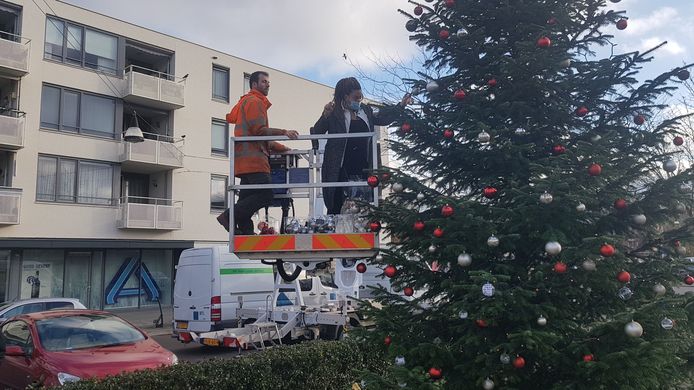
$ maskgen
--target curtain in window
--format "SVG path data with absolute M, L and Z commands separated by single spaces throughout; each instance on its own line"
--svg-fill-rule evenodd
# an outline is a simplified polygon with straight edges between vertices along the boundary
M 213 68 L 213 97 L 217 99 L 224 100 L 228 101 L 229 95 L 229 72 L 227 69 Z
M 79 166 L 78 203 L 84 203 L 108 205 L 112 204 L 113 192 L 113 169 L 111 165 L 88 162 L 80 162 Z
M 72 25 L 68 25 L 67 36 L 66 38 L 67 42 L 67 52 L 66 56 L 69 62 L 81 65 L 82 61 L 82 28 L 77 26 Z
M 61 159 L 59 163 L 57 191 L 57 196 L 56 200 L 60 202 L 75 202 L 75 184 L 77 176 L 77 160 Z
M 212 151 L 226 153 L 227 149 L 227 141 L 228 143 L 227 134 L 227 127 L 225 123 L 213 121 L 212 123 L 211 146 Z
M 50 18 L 46 18 L 46 31 L 44 52 L 45 57 L 53 59 L 62 60 L 64 29 L 64 22 Z
M 38 166 L 37 200 L 55 201 L 56 181 L 57 159 L 50 157 L 39 157 Z
M 85 36 L 85 65 L 97 69 L 111 71 L 116 71 L 117 47 L 117 38 L 103 33 L 87 29 Z
M 101 133 L 106 133 L 112 136 L 114 135 L 115 119 L 115 101 L 112 99 L 84 94 L 82 98 L 81 121 L 83 130 L 93 131 Z
M 79 105 L 80 95 L 79 93 L 65 90 L 62 96 L 62 121 L 63 129 L 67 130 L 76 131 L 79 126 Z
M 58 129 L 60 121 L 60 89 L 57 88 L 44 86 L 42 90 L 41 105 L 41 126 L 47 128 Z
M 212 177 L 211 184 L 211 192 L 210 197 L 211 201 L 210 206 L 213 209 L 226 209 L 226 178 L 220 177 Z

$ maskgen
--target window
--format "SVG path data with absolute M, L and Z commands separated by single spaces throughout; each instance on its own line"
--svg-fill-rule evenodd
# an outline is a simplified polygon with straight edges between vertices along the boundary
M 221 100 L 227 102 L 229 101 L 229 69 L 217 66 L 213 66 L 213 72 L 212 77 L 213 81 L 212 90 L 212 98 L 217 100 Z
M 113 74 L 117 73 L 117 55 L 118 37 L 82 26 L 70 23 L 51 17 L 46 17 L 46 30 L 44 52 L 44 58 L 102 71 Z
M 28 324 L 23 321 L 10 321 L 12 322 L 5 323 L 2 327 L 2 335 L 5 340 L 7 345 L 12 345 L 19 346 L 24 348 L 28 348 L 32 345 L 31 334 Z
M 228 179 L 226 176 L 212 175 L 211 180 L 210 206 L 212 210 L 225 210 L 227 207 L 227 195 L 226 191 Z
M 211 137 L 211 150 L 213 154 L 218 154 L 226 156 L 228 155 L 228 124 L 224 121 L 214 119 L 212 120 Z
M 42 90 L 41 107 L 41 127 L 51 129 L 68 132 L 88 134 L 110 138 L 115 138 L 116 99 L 99 96 L 55 86 L 44 85 Z
M 46 156 L 39 156 L 38 167 L 37 200 L 41 201 L 71 203 L 103 205 L 111 205 L 113 201 L 113 166 L 109 164 L 58 157 Z
M 251 75 L 247 73 L 244 73 L 243 90 L 243 95 L 247 94 L 249 92 L 250 88 L 250 77 Z

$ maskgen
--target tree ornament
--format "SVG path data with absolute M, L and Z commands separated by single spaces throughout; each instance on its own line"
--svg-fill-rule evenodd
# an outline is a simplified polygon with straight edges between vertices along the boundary
M 435 253 L 436 251 L 436 246 L 432 245 L 430 245 L 428 249 L 428 252 L 431 253 Z
M 414 293 L 414 289 L 408 286 L 409 287 L 405 287 L 403 290 L 404 295 L 410 297 L 408 296 L 412 296 Z
M 517 135 L 523 135 L 527 134 L 527 132 L 524 128 L 520 127 L 518 128 L 516 128 L 514 132 Z
M 448 204 L 447 204 L 443 206 L 441 210 L 441 215 L 446 218 L 451 216 L 454 214 L 454 210 L 453 207 Z
M 667 172 L 674 172 L 676 169 L 677 171 L 677 163 L 672 159 L 667 159 L 663 164 L 663 169 Z
M 603 138 L 598 134 L 594 134 L 596 135 L 591 136 L 591 142 L 595 143 L 601 140 Z
M 609 0 L 613 3 L 618 3 L 622 0 Z
M 502 353 L 499 358 L 500 362 L 503 364 L 510 364 L 511 360 L 510 356 L 506 353 Z
M 438 238 L 439 238 L 443 237 L 444 233 L 444 230 L 442 228 L 438 227 L 435 230 L 434 228 L 433 235 Z
M 446 0 L 445 3 L 446 7 L 451 8 L 455 6 L 455 0 Z
M 576 207 L 576 211 L 581 213 L 584 212 L 585 212 L 586 208 L 585 204 L 581 203 L 579 203 Z
M 513 366 L 514 367 L 519 369 L 524 367 L 525 365 L 525 359 L 521 356 L 519 356 L 514 359 L 512 364 Z
M 480 328 L 484 328 L 488 327 L 488 323 L 483 319 L 478 319 L 474 322 L 476 322 L 476 325 Z
M 396 267 L 392 265 L 389 265 L 385 267 L 384 271 L 384 275 L 388 277 L 389 278 L 391 278 L 395 276 L 397 272 L 397 268 Z
M 560 144 L 558 144 L 552 147 L 552 154 L 557 155 L 559 155 L 565 153 L 566 149 L 566 147 Z
M 435 367 L 431 367 L 428 371 L 428 373 L 431 378 L 435 380 L 440 378 L 442 374 L 441 370 Z
M 632 222 L 637 225 L 643 225 L 646 223 L 647 219 L 645 215 L 643 214 L 637 214 L 632 216 Z
M 417 16 L 419 16 L 423 14 L 423 7 L 420 6 L 416 6 L 414 9 L 413 13 Z
M 480 143 L 488 143 L 491 139 L 491 138 L 490 134 L 485 131 L 481 131 L 478 135 L 477 138 Z
M 356 271 L 359 273 L 365 273 L 367 269 L 367 268 L 366 264 L 362 263 L 358 263 L 356 267 Z
M 487 297 L 491 297 L 494 295 L 495 289 L 495 288 L 491 283 L 487 282 L 482 287 L 482 294 Z
M 544 193 L 540 195 L 539 199 L 541 203 L 546 204 L 550 204 L 553 200 L 553 196 L 547 192 L 544 192 Z
M 554 272 L 559 273 L 557 274 L 562 274 L 567 272 L 567 265 L 564 263 L 560 261 L 559 261 L 555 263 L 553 267 Z
M 487 241 L 487 245 L 490 247 L 496 247 L 499 245 L 500 241 L 496 236 L 493 235 L 489 237 Z
M 688 70 L 684 69 L 683 69 L 678 72 L 677 71 L 677 76 L 680 80 L 684 81 L 690 78 L 690 73 Z
M 400 128 L 402 132 L 402 133 L 406 134 L 411 132 L 412 128 L 410 124 L 408 123 L 403 123 Z
M 560 244 L 556 241 L 550 241 L 546 243 L 544 248 L 546 253 L 553 256 L 557 255 L 561 252 L 562 248 Z
M 614 207 L 619 210 L 623 210 L 627 208 L 627 203 L 624 199 L 620 198 L 617 198 L 614 203 Z
M 602 167 L 598 164 L 594 163 L 590 165 L 588 169 L 588 172 L 590 176 L 596 176 L 600 175 L 602 171 Z
M 606 243 L 601 246 L 600 250 L 600 254 L 605 257 L 610 257 L 614 255 L 616 251 L 614 247 L 611 245 Z
M 372 221 L 371 223 L 370 221 L 369 227 L 371 232 L 377 232 L 380 230 L 381 226 L 380 222 L 376 221 Z
M 367 178 L 367 184 L 372 188 L 374 188 L 378 186 L 379 184 L 379 179 L 377 176 L 373 175 L 372 175 Z
M 571 59 L 563 59 L 559 64 L 560 67 L 563 68 L 568 68 L 570 67 L 572 63 Z
M 631 276 L 629 272 L 625 271 L 620 271 L 617 275 L 617 280 L 623 283 L 629 283 L 631 279 Z
M 483 193 L 484 197 L 490 199 L 496 196 L 496 195 L 498 191 L 495 187 L 489 186 L 488 186 L 484 188 Z
M 661 320 L 661 326 L 664 330 L 668 330 L 672 329 L 674 325 L 674 321 L 666 317 Z
M 454 137 L 454 133 L 453 130 L 449 129 L 445 129 L 443 133 L 443 137 L 446 139 L 451 139 Z
M 624 329 L 626 334 L 631 337 L 639 337 L 643 334 L 643 330 L 642 325 L 635 321 L 632 321 L 626 324 Z
M 375 256 L 375 261 L 378 262 L 382 262 L 383 260 L 383 256 L 380 254 L 379 254 Z
M 438 91 L 439 87 L 438 83 L 435 81 L 431 81 L 426 84 L 426 88 L 427 92 L 432 93 Z
M 576 115 L 580 117 L 584 117 L 585 116 L 589 113 L 589 109 L 587 107 L 583 106 L 582 106 L 578 108 L 577 108 L 575 112 Z
M 491 379 L 487 378 L 483 381 L 482 385 L 483 389 L 486 390 L 493 390 L 495 386 L 495 384 Z
M 458 315 L 460 319 L 467 319 L 468 317 L 468 312 L 464 310 L 461 310 Z
M 391 189 L 392 187 L 393 192 L 394 192 L 398 193 L 403 191 L 404 187 L 403 184 L 399 183 L 393 183 Z
M 418 24 L 417 20 L 413 19 L 411 19 L 407 21 L 405 25 L 407 31 L 412 32 L 416 31 Z
M 583 355 L 583 361 L 585 362 L 589 362 L 594 361 L 594 355 L 592 354 L 587 354 Z
M 544 316 L 540 315 L 541 316 L 537 318 L 537 324 L 541 326 L 545 326 L 547 324 L 547 320 Z
M 416 199 L 419 201 L 421 201 L 425 199 L 425 195 L 421 192 L 416 195 Z
M 450 34 L 448 30 L 446 29 L 441 29 L 438 34 L 439 38 L 443 40 L 448 39 L 448 38 Z
M 463 253 L 459 255 L 457 259 L 458 265 L 463 266 L 461 267 L 466 267 L 470 265 L 471 265 L 472 259 L 470 255 L 466 253 Z
M 400 355 L 395 357 L 395 365 L 398 366 L 404 366 L 405 364 L 405 357 Z
M 617 294 L 620 299 L 625 300 L 625 301 L 629 299 L 633 296 L 633 292 L 630 288 L 625 286 L 625 287 L 620 288 L 620 289 Z
M 644 124 L 645 122 L 645 118 L 644 116 L 639 114 L 639 115 L 634 116 L 633 120 L 635 124 L 640 125 Z
M 457 100 L 461 101 L 465 99 L 466 98 L 466 94 L 464 90 L 460 89 L 459 89 L 454 92 L 454 98 Z
M 582 268 L 586 271 L 595 271 L 596 269 L 596 263 L 592 260 L 585 260 L 582 264 Z
M 659 283 L 658 283 L 653 286 L 653 292 L 658 296 L 663 295 L 666 293 L 666 289 L 665 286 Z
M 688 285 L 693 285 L 694 283 L 694 277 L 687 275 L 684 279 L 684 283 Z
M 551 17 L 547 20 L 547 24 L 552 26 L 557 24 L 558 22 L 557 18 L 553 17 Z
M 384 344 L 387 346 L 391 345 L 392 341 L 392 340 L 391 336 L 386 336 L 384 339 Z
M 620 19 L 616 24 L 617 29 L 622 30 L 626 29 L 628 25 L 628 23 L 626 19 Z
M 425 229 L 425 225 L 424 222 L 420 221 L 416 221 L 413 226 L 413 228 L 415 231 L 420 232 L 424 230 Z
M 491 88 L 495 87 L 497 84 L 498 83 L 496 79 L 494 78 L 492 78 L 487 81 L 487 85 Z
M 538 47 L 545 48 L 550 47 L 551 43 L 551 41 L 549 37 L 543 36 L 544 37 L 539 38 L 536 43 Z
M 459 38 L 463 38 L 467 36 L 468 35 L 468 31 L 466 29 L 462 28 L 457 31 L 456 36 Z
M 683 145 L 684 142 L 684 138 L 680 136 L 676 136 L 673 140 L 673 144 L 677 146 L 679 146 Z

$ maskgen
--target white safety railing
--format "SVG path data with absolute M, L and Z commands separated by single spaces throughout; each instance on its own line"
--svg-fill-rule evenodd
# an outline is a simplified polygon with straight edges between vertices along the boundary
M 4 107 L 0 107 L 0 145 L 2 146 L 14 148 L 19 148 L 23 147 L 23 143 L 25 128 L 25 113 L 14 109 Z
M 29 72 L 29 62 L 30 44 L 31 40 L 22 37 L 18 35 L 5 32 L 0 32 L 0 56 L 0 68 L 6 69 L 11 75 L 22 76 Z
M 165 103 L 173 108 L 184 106 L 184 79 L 162 72 L 133 65 L 130 65 L 124 69 L 124 77 L 126 81 L 126 89 L 124 92 L 124 98 L 128 98 L 132 96 Z
M 13 224 L 20 224 L 21 202 L 22 190 L 20 189 L 5 187 L 0 187 L 0 225 Z
M 183 219 L 182 212 L 183 202 L 169 199 L 129 196 L 120 199 L 120 204 L 119 217 L 117 222 L 118 228 L 131 229 L 144 229 L 177 230 L 182 229 Z
M 173 137 L 151 133 L 143 133 L 145 139 L 144 142 L 135 143 L 129 142 L 122 142 L 121 162 L 130 161 L 175 167 L 182 167 L 184 154 L 182 150 L 176 145 L 182 141 L 173 139 Z

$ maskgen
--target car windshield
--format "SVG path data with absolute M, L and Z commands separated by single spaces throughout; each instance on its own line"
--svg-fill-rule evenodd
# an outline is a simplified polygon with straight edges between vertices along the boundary
M 105 314 L 82 314 L 70 316 L 55 317 L 37 321 L 36 325 L 40 341 L 43 348 L 49 351 L 64 351 L 77 349 L 94 348 L 134 343 L 145 339 L 144 335 L 138 330 L 116 316 Z

